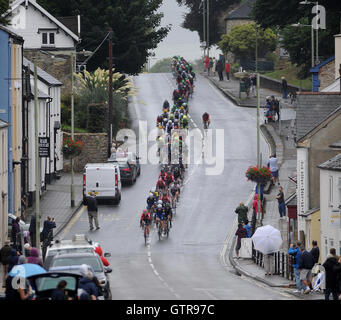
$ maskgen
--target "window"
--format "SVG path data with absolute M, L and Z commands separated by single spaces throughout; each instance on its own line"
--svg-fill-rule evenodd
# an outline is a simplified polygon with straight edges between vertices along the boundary
M 330 248 L 334 248 L 334 240 L 330 238 L 329 240 L 330 244 Z
M 42 45 L 49 46 L 54 46 L 55 44 L 55 33 L 53 32 L 42 32 Z

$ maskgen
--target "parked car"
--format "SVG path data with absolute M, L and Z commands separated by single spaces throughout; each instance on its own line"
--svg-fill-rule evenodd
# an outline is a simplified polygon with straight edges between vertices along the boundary
M 47 271 L 49 269 L 51 262 L 54 256 L 58 254 L 81 253 L 93 253 L 95 249 L 99 244 L 89 239 L 86 235 L 82 234 L 75 234 L 71 240 L 58 240 L 52 241 L 50 245 L 47 249 L 44 262 L 44 267 Z M 104 253 L 104 257 L 109 257 L 111 253 Z
M 112 269 L 104 266 L 98 254 L 94 252 L 92 253 L 76 253 L 62 254 L 58 254 L 53 257 L 49 267 L 48 271 L 61 271 L 74 272 L 79 269 L 82 264 L 88 265 L 92 267 L 97 278 L 101 283 L 101 288 L 100 292 L 104 297 L 105 300 L 111 300 L 112 298 L 108 273 L 112 273 Z
M 12 225 L 14 219 L 15 221 L 17 217 L 14 215 L 10 213 L 8 213 L 8 235 L 11 235 Z M 28 231 L 29 229 L 30 224 L 25 223 L 23 220 L 20 220 L 19 224 L 23 231 Z
M 115 204 L 119 204 L 121 200 L 121 180 L 120 169 L 118 164 L 112 163 L 90 163 L 85 165 L 83 176 L 83 198 L 89 195 L 91 191 L 95 192 L 97 200 L 111 200 Z
M 78 284 L 81 277 L 80 273 L 63 272 L 59 272 L 53 271 L 54 272 L 49 272 L 32 276 L 28 278 L 32 283 L 35 289 L 35 291 L 33 299 L 38 300 L 51 300 L 51 296 L 53 291 L 57 288 L 59 282 L 63 280 L 66 281 L 66 289 L 68 293 L 68 297 L 70 297 L 74 300 L 78 300 L 79 292 Z
M 123 153 L 119 152 L 115 152 L 117 153 L 112 153 L 109 159 L 108 160 L 109 163 L 115 163 L 119 165 L 122 182 L 126 182 L 132 185 L 136 182 L 136 178 L 140 175 L 141 171 L 140 162 L 139 163 L 140 158 L 135 154 L 131 152 L 125 152 Z

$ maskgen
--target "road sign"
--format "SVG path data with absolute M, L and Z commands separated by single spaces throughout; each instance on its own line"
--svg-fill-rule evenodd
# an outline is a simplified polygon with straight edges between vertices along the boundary
M 50 138 L 48 137 L 39 137 L 39 157 L 50 157 Z

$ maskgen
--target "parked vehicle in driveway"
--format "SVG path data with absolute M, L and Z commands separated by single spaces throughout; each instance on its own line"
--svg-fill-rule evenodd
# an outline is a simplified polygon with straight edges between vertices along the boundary
M 90 163 L 85 165 L 83 176 L 83 198 L 89 195 L 91 191 L 95 192 L 97 200 L 110 200 L 116 205 L 120 203 L 121 199 L 121 180 L 120 169 L 117 163 Z
M 53 257 L 49 267 L 48 271 L 68 272 L 72 272 L 79 271 L 82 264 L 90 265 L 94 271 L 95 275 L 100 283 L 100 292 L 104 297 L 105 300 L 111 300 L 112 298 L 108 274 L 112 272 L 112 269 L 108 267 L 104 267 L 99 255 L 94 252 L 92 253 L 76 253 L 62 254 L 58 254 Z
M 9 236 L 11 234 L 12 226 L 13 221 L 16 220 L 17 217 L 14 215 L 10 213 L 8 213 L 8 232 Z M 22 220 L 21 219 L 19 223 L 20 227 L 24 230 L 22 231 L 28 231 L 29 229 L 29 225 L 31 225 L 26 223 Z
M 140 162 L 139 163 L 140 158 L 134 153 L 130 152 L 116 152 L 111 154 L 110 158 L 108 160 L 109 163 L 115 163 L 119 165 L 122 182 L 126 182 L 132 185 L 136 182 L 136 178 L 140 175 L 141 171 Z

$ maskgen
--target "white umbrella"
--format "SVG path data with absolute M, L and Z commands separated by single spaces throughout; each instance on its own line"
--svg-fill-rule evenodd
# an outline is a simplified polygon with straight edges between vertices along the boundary
M 254 244 L 254 248 L 264 254 L 269 254 L 278 251 L 283 241 L 279 230 L 275 228 L 270 225 L 268 225 L 261 227 L 257 228 L 257 229 L 252 237 L 251 237 Z

